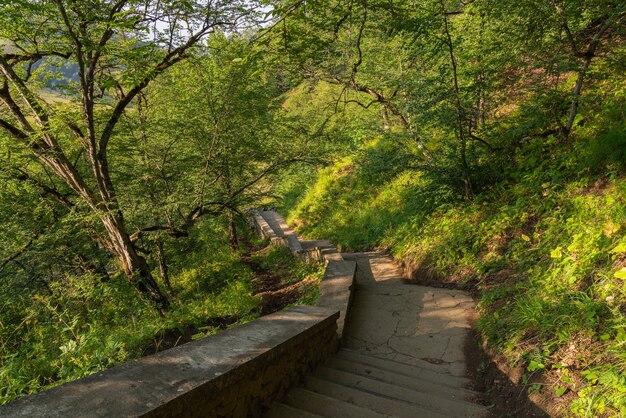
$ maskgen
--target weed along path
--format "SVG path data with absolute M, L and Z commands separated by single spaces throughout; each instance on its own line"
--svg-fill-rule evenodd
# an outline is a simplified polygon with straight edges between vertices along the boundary
M 391 258 L 381 253 L 341 253 L 343 259 L 356 261 L 356 285 L 342 338 L 340 350 L 305 377 L 302 385 L 293 388 L 267 412 L 266 417 L 358 417 L 488 417 L 488 409 L 475 402 L 482 396 L 470 389 L 472 382 L 466 373 L 465 345 L 470 335 L 470 326 L 474 313 L 474 303 L 469 295 L 463 291 L 425 287 L 407 283 L 401 271 Z

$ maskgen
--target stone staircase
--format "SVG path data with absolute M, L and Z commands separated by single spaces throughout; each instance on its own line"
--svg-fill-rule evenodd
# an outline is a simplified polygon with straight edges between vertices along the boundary
M 305 377 L 301 385 L 293 388 L 279 401 L 275 401 L 265 416 L 269 418 L 326 417 L 348 418 L 387 417 L 488 417 L 487 408 L 474 402 L 480 398 L 480 394 L 468 389 L 472 382 L 466 375 L 466 365 L 463 347 L 467 338 L 474 306 L 470 296 L 458 290 L 438 289 L 406 284 L 402 273 L 389 257 L 379 253 L 361 253 L 357 254 L 336 254 L 340 258 L 357 262 L 356 286 L 351 307 L 347 313 L 346 326 L 342 338 L 342 347 Z M 278 234 L 293 241 L 297 240 L 303 252 L 315 247 L 328 247 L 328 241 L 303 241 L 290 229 L 284 232 L 277 229 L 286 227 L 283 219 L 274 212 L 263 212 L 263 216 Z
M 294 306 L 218 333 L 25 397 L 0 407 L 0 417 L 116 417 L 120 416 L 163 417 L 195 416 L 212 417 L 381 417 L 486 417 L 486 410 L 472 401 L 481 395 L 468 390 L 471 381 L 465 376 L 466 364 L 463 348 L 468 336 L 474 305 L 468 294 L 457 290 L 438 289 L 407 284 L 403 274 L 391 258 L 381 253 L 342 253 L 330 242 L 323 240 L 301 240 L 280 215 L 270 210 L 252 213 L 251 226 L 276 245 L 286 246 L 297 258 L 325 263 L 325 271 L 315 306 Z
M 481 417 L 487 415 L 485 408 L 472 402 L 479 394 L 464 388 L 469 382 L 468 378 L 452 376 L 428 362 L 418 366 L 381 358 L 361 352 L 341 348 L 338 353 L 329 359 L 306 378 L 304 385 L 291 390 L 282 401 L 275 403 L 265 416 L 270 418 L 305 417 L 340 417 L 344 418 L 389 417 Z

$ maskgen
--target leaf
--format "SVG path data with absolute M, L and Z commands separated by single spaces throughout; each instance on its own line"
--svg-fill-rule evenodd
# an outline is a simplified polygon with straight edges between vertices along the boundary
M 565 387 L 560 386 L 556 385 L 554 388 L 555 395 L 558 397 L 559 397 L 566 393 L 568 389 Z
M 598 377 L 598 376 L 595 372 L 588 370 L 586 370 L 580 373 L 583 375 L 587 381 L 593 384 L 597 383 Z
M 607 222 L 603 227 L 603 232 L 605 236 L 610 237 L 616 232 L 619 230 L 619 226 L 614 224 L 613 222 Z M 623 252 L 626 251 L 626 245 L 621 244 L 616 247 L 617 248 L 618 248 L 622 245 L 623 249 L 619 252 Z
M 521 237 L 524 241 L 529 242 L 531 240 L 530 237 L 526 236 L 528 235 L 522 234 Z
M 574 119 L 574 124 L 575 126 L 579 126 L 584 117 L 580 113 L 576 115 Z
M 528 371 L 532 372 L 538 370 L 544 369 L 545 367 L 543 364 L 538 362 L 534 360 L 531 360 L 527 368 Z
M 560 259 L 562 256 L 562 247 L 559 246 L 553 250 L 552 250 L 550 254 L 551 258 L 558 259 Z
M 615 254 L 620 254 L 626 252 L 626 242 L 623 242 L 619 244 L 614 248 L 610 251 L 610 253 Z
M 614 275 L 615 278 L 624 279 L 622 280 L 626 279 L 626 267 L 623 268 L 615 272 Z

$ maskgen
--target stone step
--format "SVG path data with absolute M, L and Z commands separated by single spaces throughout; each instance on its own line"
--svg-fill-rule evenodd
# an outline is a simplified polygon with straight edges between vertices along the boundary
M 307 376 L 305 388 L 313 392 L 316 392 L 331 397 L 377 412 L 390 415 L 401 418 L 414 418 L 418 417 L 437 418 L 449 418 L 450 416 L 425 408 L 421 406 L 376 393 L 326 380 L 312 376 Z M 456 414 L 455 418 L 462 416 Z
M 427 362 L 422 360 L 418 361 L 419 366 L 404 363 L 389 359 L 386 359 L 357 351 L 346 349 L 342 349 L 333 357 L 340 359 L 384 370 L 406 376 L 428 380 L 432 382 L 456 388 L 465 388 L 472 382 L 469 378 L 451 375 L 444 370 L 441 366 Z
M 420 392 L 410 388 L 343 371 L 321 366 L 316 369 L 314 373 L 315 377 L 354 388 L 362 389 L 367 392 L 374 393 L 390 398 L 403 401 L 417 405 L 434 412 L 438 412 L 445 415 L 454 416 L 473 416 L 470 414 L 482 412 L 483 408 L 477 405 L 458 398 L 456 394 L 446 390 L 437 394 Z
M 277 219 L 277 214 L 272 211 L 259 211 L 259 215 L 263 218 L 273 231 L 277 237 L 284 237 L 284 233 L 280 225 L 280 223 Z
M 322 416 L 307 411 L 302 409 L 285 404 L 281 402 L 274 402 L 269 410 L 263 416 L 266 418 L 296 418 L 294 417 L 303 418 L 321 418 Z
M 429 393 L 436 395 L 443 393 L 448 397 L 470 401 L 478 395 L 478 393 L 451 385 L 445 383 L 445 375 L 436 374 L 437 379 L 441 376 L 444 383 L 434 380 L 429 379 L 424 375 L 423 371 L 417 376 L 411 376 L 390 371 L 373 366 L 351 361 L 336 357 L 332 357 L 325 362 L 326 367 L 362 376 L 392 384 L 403 386 L 420 392 Z
M 293 406 L 321 416 L 335 418 L 333 417 L 350 418 L 373 418 L 390 417 L 393 415 L 382 414 L 345 401 L 301 388 L 293 388 L 282 401 L 288 405 Z M 295 418 L 298 415 L 291 415 Z
M 275 211 L 262 211 L 258 213 L 269 225 L 276 235 L 276 236 L 285 240 L 287 245 L 292 252 L 297 253 L 303 250 L 297 234 L 293 229 L 289 227 L 283 217 Z

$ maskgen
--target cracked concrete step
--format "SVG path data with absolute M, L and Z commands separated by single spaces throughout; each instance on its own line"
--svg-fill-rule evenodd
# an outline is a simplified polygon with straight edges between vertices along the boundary
M 389 397 L 378 393 L 366 391 L 362 389 L 344 385 L 312 376 L 307 376 L 305 388 L 311 391 L 325 395 L 377 412 L 384 414 L 389 414 L 401 418 L 414 418 L 418 417 L 439 418 L 448 418 L 451 416 L 422 407 L 422 406 Z M 460 415 L 454 415 L 455 418 L 462 416 Z
M 297 407 L 290 406 L 280 402 L 274 402 L 269 410 L 263 416 L 266 418 L 296 418 L 294 417 L 303 418 L 321 418 L 322 416 L 301 409 Z
M 392 363 L 396 363 L 402 365 L 402 366 L 407 365 L 413 367 L 424 368 L 435 372 L 442 373 L 446 374 L 445 367 L 445 363 L 441 364 L 434 363 L 418 358 L 412 358 L 411 361 L 416 363 L 414 365 L 412 364 L 404 363 L 400 361 L 386 358 L 379 355 L 375 353 L 371 353 L 364 351 L 355 349 L 347 348 L 341 348 L 339 352 L 340 354 L 344 354 L 348 356 L 360 356 L 364 357 L 368 359 L 377 359 L 385 362 Z
M 436 394 L 420 392 L 414 389 L 343 371 L 321 366 L 316 369 L 314 373 L 315 377 L 354 388 L 381 395 L 394 399 L 411 403 L 417 405 L 434 412 L 452 416 L 473 416 L 484 411 L 483 407 L 466 401 L 458 397 L 458 395 L 449 391 L 444 391 Z
M 282 402 L 293 407 L 296 407 L 324 417 L 359 418 L 377 418 L 390 417 L 393 415 L 382 414 L 336 398 L 300 388 L 293 388 L 287 395 Z M 299 415 L 292 415 L 293 418 Z
M 326 367 L 370 378 L 392 384 L 404 386 L 417 391 L 437 395 L 444 393 L 449 397 L 466 400 L 470 400 L 478 395 L 478 393 L 462 388 L 446 384 L 446 377 L 436 373 L 436 378 L 440 378 L 444 383 L 428 378 L 428 374 L 422 370 L 418 376 L 402 374 L 390 371 L 373 366 L 351 361 L 336 357 L 332 357 L 324 363 Z
M 445 371 L 441 366 L 427 362 L 423 360 L 418 360 L 419 366 L 404 363 L 389 359 L 386 359 L 358 351 L 346 349 L 340 349 L 335 358 L 341 359 L 377 368 L 407 376 L 413 377 L 417 377 L 441 384 L 458 388 L 465 388 L 472 382 L 469 378 L 451 375 Z

